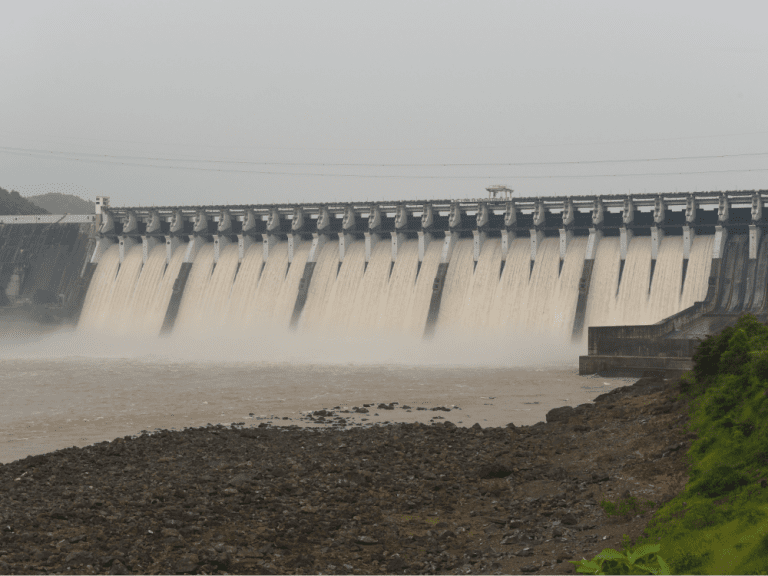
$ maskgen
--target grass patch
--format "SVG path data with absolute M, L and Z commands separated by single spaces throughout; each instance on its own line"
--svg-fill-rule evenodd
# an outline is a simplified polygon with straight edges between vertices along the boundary
M 734 326 L 704 340 L 694 356 L 694 369 L 681 378 L 679 399 L 688 400 L 690 418 L 687 431 L 696 434 L 696 439 L 687 454 L 690 478 L 683 493 L 656 509 L 636 550 L 647 550 L 642 546 L 657 545 L 656 555 L 666 560 L 672 574 L 768 574 L 768 488 L 761 488 L 760 479 L 768 477 L 768 342 L 768 328 L 751 315 L 743 315 Z M 589 570 L 614 570 L 605 573 L 660 573 L 661 567 L 645 563 L 625 564 L 616 554 L 628 559 L 627 554 L 606 550 L 601 563 L 590 561 Z M 601 505 L 609 516 L 640 513 L 646 506 L 631 498 L 613 503 L 604 500 Z
M 628 498 L 620 500 L 615 503 L 605 500 L 601 501 L 600 505 L 608 516 L 629 516 L 642 514 L 656 505 L 651 499 L 644 502 L 640 502 L 632 496 Z

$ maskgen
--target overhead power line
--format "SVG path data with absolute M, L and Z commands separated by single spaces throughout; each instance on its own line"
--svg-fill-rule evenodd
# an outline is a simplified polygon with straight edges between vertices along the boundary
M 135 156 L 119 154 L 102 154 L 83 152 L 73 152 L 0 146 L 0 152 L 19 152 L 66 157 L 76 157 L 89 156 L 95 159 L 103 159 L 136 160 L 158 162 L 190 162 L 208 164 L 228 164 L 245 165 L 278 166 L 339 167 L 432 167 L 531 166 L 583 165 L 600 164 L 641 163 L 700 160 L 768 156 L 768 152 L 710 155 L 645 158 L 591 160 L 569 161 L 525 162 L 419 163 L 364 163 L 307 162 L 258 161 L 215 159 L 187 158 L 174 158 L 150 156 Z
M 274 150 L 313 151 L 414 151 L 447 150 L 473 150 L 514 149 L 591 146 L 664 142 L 697 140 L 768 134 L 767 130 L 750 132 L 730 133 L 709 135 L 643 139 L 611 140 L 584 142 L 505 145 L 440 147 L 375 147 L 371 148 L 359 147 L 290 147 L 268 146 L 236 146 L 201 144 L 185 142 L 153 142 L 129 140 L 104 139 L 80 137 L 48 137 L 34 138 L 19 134 L 14 137 L 27 140 L 76 140 L 96 142 L 110 142 L 124 144 L 136 144 L 158 146 L 178 146 L 208 148 L 229 149 Z
M 122 162 L 110 159 L 96 158 L 59 157 L 31 152 L 22 152 L 0 149 L 0 153 L 41 158 L 51 160 L 101 164 L 119 165 L 123 166 L 226 173 L 237 173 L 267 175 L 352 178 L 387 179 L 460 179 L 464 180 L 469 179 L 550 179 L 567 178 L 574 179 L 628 177 L 664 176 L 760 172 L 768 172 L 768 168 L 735 169 L 644 173 L 599 174 L 539 175 L 517 175 L 513 174 L 501 175 L 417 175 L 326 173 L 247 170 L 232 168 L 221 168 L 154 164 L 130 162 Z

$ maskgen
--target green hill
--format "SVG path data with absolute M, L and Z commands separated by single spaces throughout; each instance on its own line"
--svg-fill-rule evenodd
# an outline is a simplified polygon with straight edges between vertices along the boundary
M 70 194 L 56 193 L 47 193 L 40 195 L 28 196 L 27 199 L 34 204 L 52 214 L 95 214 L 95 203 Z
M 16 191 L 10 191 L 0 188 L 0 215 L 20 215 L 43 214 L 50 213 L 44 208 L 35 204 L 24 198 Z

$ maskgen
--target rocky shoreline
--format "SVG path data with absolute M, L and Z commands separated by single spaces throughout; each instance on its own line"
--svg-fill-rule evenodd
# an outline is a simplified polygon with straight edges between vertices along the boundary
M 620 548 L 622 535 L 640 537 L 653 511 L 627 518 L 608 517 L 598 502 L 631 496 L 661 504 L 681 492 L 687 481 L 686 453 L 693 436 L 686 435 L 687 405 L 676 399 L 677 382 L 647 378 L 597 397 L 594 404 L 551 409 L 544 424 L 502 428 L 460 427 L 440 418 L 431 425 L 401 424 L 343 429 L 337 413 L 312 415 L 324 428 L 215 426 L 128 437 L 28 458 L 0 466 L 0 572 L 24 574 L 57 573 L 238 573 L 263 574 L 576 573 L 569 560 L 591 557 L 605 547 Z

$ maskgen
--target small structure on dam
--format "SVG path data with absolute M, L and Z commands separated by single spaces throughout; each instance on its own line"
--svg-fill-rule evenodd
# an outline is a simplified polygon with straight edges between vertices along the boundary
M 79 323 L 83 326 L 169 333 L 184 327 L 217 325 L 307 328 L 329 325 L 344 328 L 397 330 L 429 337 L 444 330 L 508 331 L 509 326 L 579 339 L 588 336 L 589 353 L 580 360 L 580 371 L 636 372 L 687 369 L 698 338 L 729 323 L 746 310 L 764 318 L 767 310 L 768 257 L 762 208 L 768 191 L 579 197 L 468 200 L 208 206 L 112 207 L 105 198 L 99 199 L 90 240 L 80 273 L 80 286 L 89 286 Z M 8 243 L 12 221 L 3 216 L 0 236 Z M 3 291 L 16 290 L 10 275 L 3 279 Z

